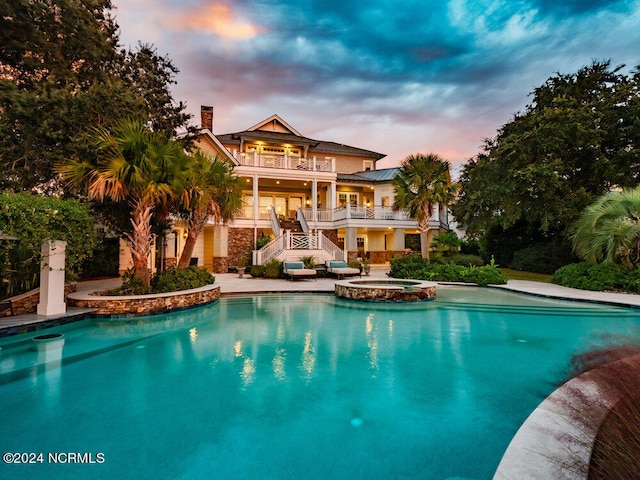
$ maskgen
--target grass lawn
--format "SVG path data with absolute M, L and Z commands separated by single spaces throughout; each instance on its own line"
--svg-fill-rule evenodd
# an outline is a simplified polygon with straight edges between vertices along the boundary
M 524 280 L 551 283 L 552 274 L 544 274 L 536 273 L 514 270 L 506 268 L 499 268 L 505 278 L 508 280 Z

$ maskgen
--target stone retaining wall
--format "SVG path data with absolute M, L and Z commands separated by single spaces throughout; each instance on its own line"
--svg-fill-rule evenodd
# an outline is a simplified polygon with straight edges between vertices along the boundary
M 140 315 L 163 312 L 191 307 L 210 303 L 218 299 L 220 295 L 220 286 L 209 285 L 201 288 L 169 293 L 128 296 L 105 296 L 82 293 L 75 293 L 68 296 L 67 302 L 69 306 L 96 309 L 95 314 L 102 315 Z
M 3 301 L 11 303 L 11 309 L 0 311 L 0 317 L 6 317 L 14 315 L 18 315 L 36 313 L 37 311 L 37 306 L 39 302 L 40 289 L 38 288 L 25 293 L 9 298 Z M 76 282 L 65 285 L 64 291 L 65 298 L 71 293 L 76 291 Z

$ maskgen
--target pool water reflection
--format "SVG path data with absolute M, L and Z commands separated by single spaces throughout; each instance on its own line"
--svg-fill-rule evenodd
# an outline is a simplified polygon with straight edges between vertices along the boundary
M 0 439 L 6 452 L 103 452 L 105 463 L 89 465 L 2 465 L 9 478 L 319 478 L 490 478 L 514 432 L 565 373 L 571 353 L 599 341 L 601 335 L 634 335 L 638 325 L 638 311 L 575 303 L 566 303 L 484 289 L 440 286 L 434 302 L 399 305 L 360 303 L 314 294 L 229 297 L 203 308 L 166 315 L 115 321 L 92 321 L 51 331 L 65 333 L 61 358 L 40 365 L 27 337 L 2 341 L 0 353 L 0 408 L 5 414 Z

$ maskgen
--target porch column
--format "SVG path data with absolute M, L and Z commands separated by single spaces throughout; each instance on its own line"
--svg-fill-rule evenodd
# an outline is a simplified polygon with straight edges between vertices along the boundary
M 328 195 L 327 202 L 327 208 L 328 208 L 332 211 L 336 208 L 337 196 L 337 192 L 336 183 L 337 182 L 333 181 L 329 184 L 329 186 L 327 194 Z
M 317 179 L 314 178 L 312 182 L 311 196 L 312 214 L 312 220 L 315 224 L 317 221 L 318 214 L 317 205 Z
M 405 230 L 397 228 L 393 230 L 393 240 L 392 251 L 401 251 L 405 250 Z
M 347 260 L 352 261 L 356 259 L 357 255 L 357 227 L 345 227 L 345 249 L 347 253 Z
M 259 218 L 259 194 L 258 183 L 259 179 L 257 175 L 253 175 L 253 219 L 255 223 Z
M 40 293 L 37 308 L 37 315 L 48 315 L 64 314 L 66 311 L 66 305 L 64 297 L 65 273 L 65 262 L 66 242 L 60 241 L 45 241 L 41 247 Z
M 215 225 L 213 228 L 213 261 L 212 270 L 216 273 L 226 272 L 229 265 L 227 265 L 228 261 L 228 253 L 229 229 L 228 225 Z

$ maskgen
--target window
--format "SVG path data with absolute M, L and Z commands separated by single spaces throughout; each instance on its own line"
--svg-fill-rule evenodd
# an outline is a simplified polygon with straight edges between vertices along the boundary
M 364 160 L 363 163 L 363 170 L 365 171 L 369 171 L 373 170 L 373 161 L 369 160 Z
M 358 206 L 358 193 L 346 192 L 348 193 L 338 193 L 338 207 L 343 208 L 347 206 L 347 202 L 352 206 Z

